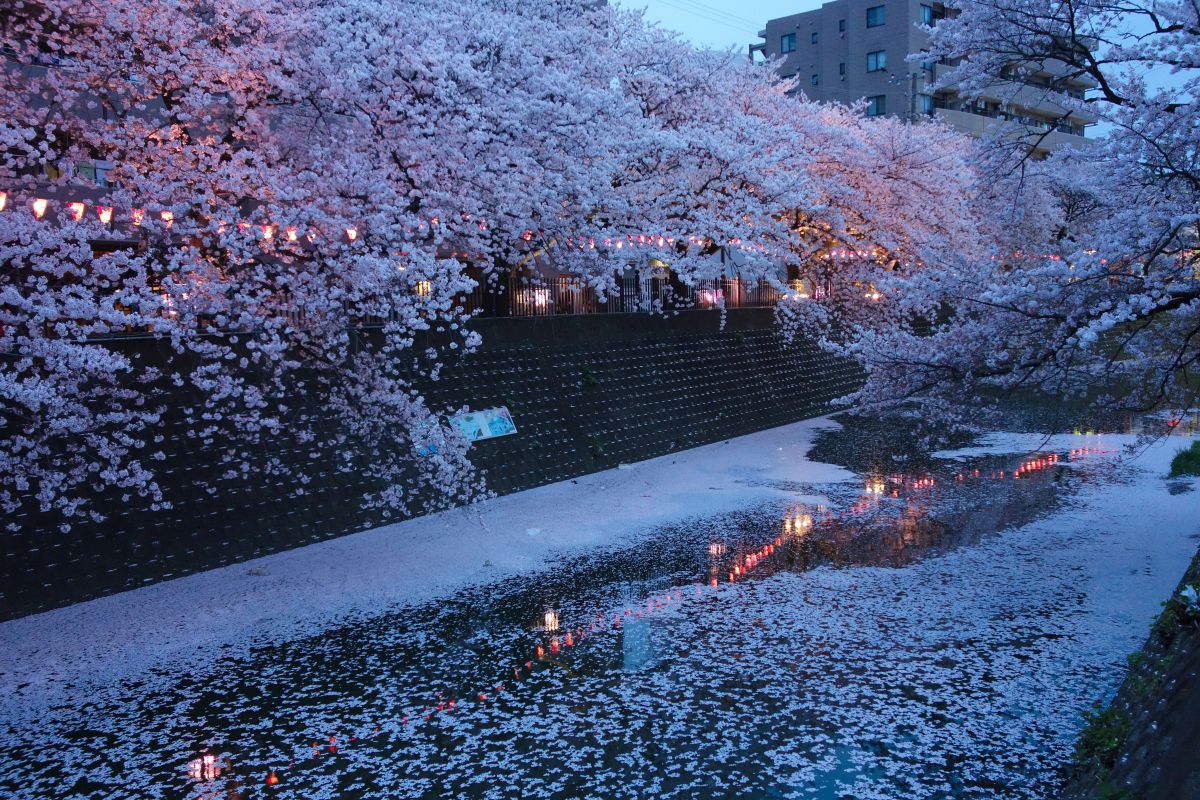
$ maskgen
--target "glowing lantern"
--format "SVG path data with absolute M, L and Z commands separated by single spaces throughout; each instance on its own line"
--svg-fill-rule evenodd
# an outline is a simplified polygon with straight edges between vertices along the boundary
M 558 637 L 554 637 L 551 642 L 551 652 L 555 654 L 559 653 L 561 649 L 560 641 Z
M 558 629 L 559 625 L 559 618 L 556 610 L 550 609 L 545 612 L 544 617 L 544 626 L 547 631 L 554 631 Z
M 134 226 L 140 226 L 144 220 L 145 210 L 136 208 L 131 210 L 131 219 Z
M 109 206 L 96 206 L 97 215 L 101 223 L 106 225 L 111 223 L 113 211 L 113 208 Z
M 544 649 L 542 645 L 538 645 L 536 649 L 536 655 L 538 659 L 544 658 L 545 654 Z
M 294 226 L 286 228 L 286 237 L 289 242 L 293 242 L 297 240 L 298 236 L 297 230 Z
M 85 211 L 85 204 L 81 202 L 72 202 L 67 204 L 72 220 L 77 222 L 82 219 Z
M 715 577 L 713 577 L 710 582 L 711 587 L 716 587 L 718 584 L 718 579 Z
M 356 241 L 358 235 L 357 228 L 351 227 L 346 229 L 346 234 L 350 242 Z
M 33 212 L 36 218 L 40 219 L 45 215 L 48 205 L 48 200 L 42 198 L 34 199 L 32 206 Z
M 173 212 L 165 210 L 160 212 L 160 218 L 165 224 L 168 229 L 172 226 L 173 222 Z
M 281 781 L 276 772 L 277 771 L 271 770 L 266 780 L 266 785 L 271 786 L 278 785 Z
M 273 238 L 275 230 L 273 226 L 269 225 L 262 225 L 261 228 L 264 240 L 270 240 Z
M 5 209 L 7 202 L 7 192 L 0 192 L 0 211 L 3 211 Z

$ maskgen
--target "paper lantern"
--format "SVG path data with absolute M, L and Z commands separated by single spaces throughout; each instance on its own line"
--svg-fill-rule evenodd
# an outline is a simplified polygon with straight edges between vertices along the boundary
M 271 786 L 278 785 L 281 781 L 276 772 L 277 771 L 272 770 L 267 777 L 266 781 L 266 785 Z
M 173 212 L 168 210 L 160 211 L 160 218 L 165 224 L 168 229 L 172 226 L 174 217 Z
M 358 236 L 358 232 L 357 229 L 353 227 L 348 227 L 350 228 L 346 228 L 346 234 L 350 242 L 355 242 Z
M 8 197 L 7 192 L 0 192 L 0 211 L 4 210 L 7 204 L 7 199 Z
M 33 212 L 36 218 L 40 219 L 45 215 L 48 205 L 48 200 L 42 198 L 34 199 L 32 206 Z
M 85 204 L 81 202 L 70 202 L 68 205 L 69 210 L 72 220 L 77 222 L 82 219 L 85 211 Z
M 113 209 L 111 206 L 97 206 L 96 209 L 98 218 L 101 223 L 106 225 L 110 224 L 112 219 Z

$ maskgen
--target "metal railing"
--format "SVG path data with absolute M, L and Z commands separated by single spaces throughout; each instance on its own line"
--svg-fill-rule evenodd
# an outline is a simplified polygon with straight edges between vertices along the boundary
M 545 316 L 602 313 L 626 313 L 688 308 L 702 309 L 768 307 L 775 305 L 783 294 L 766 281 L 754 283 L 737 278 L 721 278 L 702 280 L 689 285 L 656 276 L 622 275 L 614 287 L 602 294 L 576 277 L 562 276 L 551 278 L 510 278 L 507 288 L 507 307 L 497 311 L 514 316 Z

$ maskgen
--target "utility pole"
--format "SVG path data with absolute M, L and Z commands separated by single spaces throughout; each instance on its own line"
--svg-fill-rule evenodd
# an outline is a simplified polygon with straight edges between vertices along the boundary
M 917 118 L 917 90 L 918 72 L 910 72 L 910 122 L 916 122 Z

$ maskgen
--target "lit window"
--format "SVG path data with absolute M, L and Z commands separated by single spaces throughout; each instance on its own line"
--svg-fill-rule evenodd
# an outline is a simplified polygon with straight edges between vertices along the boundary
M 885 25 L 886 17 L 886 10 L 884 5 L 870 7 L 866 11 L 866 24 L 867 28 L 881 26 Z
M 796 35 L 792 33 L 781 36 L 780 43 L 780 52 L 785 54 L 794 52 L 796 49 Z
M 886 112 L 886 98 L 884 95 L 868 96 L 867 116 L 871 117 L 884 115 Z
M 867 72 L 881 71 L 886 69 L 886 50 L 880 50 L 878 51 L 872 51 L 867 53 Z

